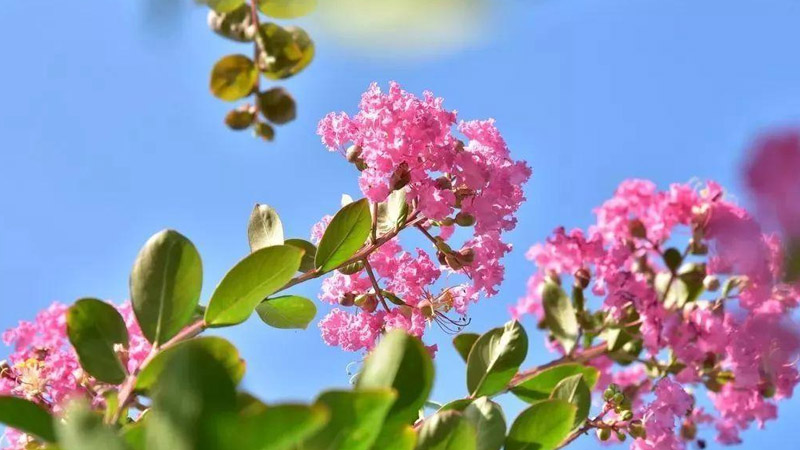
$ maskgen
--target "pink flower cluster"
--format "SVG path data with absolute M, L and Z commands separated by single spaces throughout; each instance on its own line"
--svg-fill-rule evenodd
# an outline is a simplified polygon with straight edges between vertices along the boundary
M 67 400 L 77 397 L 84 397 L 96 404 L 102 402 L 102 392 L 107 386 L 83 372 L 75 352 L 68 339 L 66 331 L 66 315 L 68 307 L 59 303 L 54 303 L 46 309 L 38 313 L 34 321 L 21 321 L 17 327 L 7 330 L 2 336 L 3 342 L 14 349 L 7 360 L 0 363 L 0 395 L 10 395 L 32 400 L 58 415 Z M 128 328 L 130 340 L 126 357 L 129 371 L 134 371 L 150 352 L 150 344 L 143 336 L 134 316 L 130 302 L 117 306 Z M 11 429 L 7 429 L 3 438 L 8 442 L 7 449 L 24 449 L 30 440 L 28 436 Z
M 399 307 L 392 307 L 382 298 L 376 310 L 371 301 L 354 314 L 337 308 L 319 323 L 325 342 L 349 350 L 370 349 L 382 330 L 401 327 L 421 337 L 427 322 L 437 320 L 445 327 L 458 327 L 460 323 L 443 315 L 452 309 L 466 315 L 467 304 L 476 301 L 480 295 L 494 296 L 505 274 L 500 259 L 512 249 L 501 236 L 516 226 L 515 214 L 524 198 L 522 187 L 532 173 L 524 162 L 511 160 L 507 146 L 492 120 L 457 122 L 455 111 L 444 110 L 443 101 L 427 91 L 421 99 L 403 90 L 393 82 L 386 94 L 374 83 L 362 96 L 359 113 L 352 117 L 344 113 L 331 113 L 319 122 L 318 133 L 330 151 L 339 151 L 360 170 L 359 184 L 364 195 L 373 203 L 383 202 L 393 191 L 404 190 L 410 210 L 409 217 L 418 217 L 417 226 L 435 246 L 436 258 L 432 259 L 424 250 L 405 251 L 395 239 L 368 257 L 379 284 L 403 302 Z M 381 295 L 363 270 L 351 276 L 336 272 L 324 282 L 321 300 L 345 306 L 351 305 L 353 296 Z M 469 282 L 431 294 L 432 285 L 446 273 L 459 273 L 469 278 Z M 457 246 L 452 239 L 456 225 L 470 231 L 471 235 Z M 327 222 L 323 221 L 312 229 L 312 239 L 321 237 Z
M 540 292 L 545 282 L 563 283 L 565 279 L 572 279 L 577 290 L 588 290 L 584 323 L 600 318 L 587 332 L 593 339 L 607 340 L 607 331 L 625 330 L 632 340 L 625 348 L 591 362 L 604 372 L 598 388 L 612 381 L 639 395 L 647 395 L 652 385 L 644 369 L 665 378 L 655 385 L 656 400 L 644 408 L 642 398 L 630 398 L 645 426 L 647 438 L 635 440 L 634 449 L 682 449 L 692 437 L 675 435 L 675 417 L 696 427 L 696 423 L 715 423 L 718 441 L 728 444 L 739 442 L 739 432 L 754 422 L 760 426 L 776 417 L 777 401 L 790 397 L 800 378 L 797 365 L 800 339 L 790 316 L 800 300 L 800 287 L 782 282 L 783 267 L 780 243 L 774 235 L 765 234 L 751 215 L 725 197 L 720 187 L 711 181 L 700 189 L 684 184 L 675 184 L 663 191 L 647 180 L 624 180 L 611 198 L 594 211 L 598 221 L 586 231 L 557 229 L 545 243 L 533 246 L 526 255 L 537 265 L 537 272 L 529 279 L 528 292 L 511 310 L 514 318 L 531 313 L 541 319 L 544 315 Z M 711 415 L 689 408 L 683 386 L 704 386 L 717 412 Z M 634 363 L 619 371 L 611 371 L 623 352 L 634 357 Z
M 766 134 L 757 139 L 753 147 L 751 157 L 746 169 L 745 178 L 748 186 L 758 203 L 759 213 L 766 219 L 777 224 L 790 237 L 800 237 L 800 176 L 800 129 L 787 129 Z

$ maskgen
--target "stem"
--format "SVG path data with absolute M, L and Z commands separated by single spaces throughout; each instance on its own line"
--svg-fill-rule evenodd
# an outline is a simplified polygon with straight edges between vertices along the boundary
M 419 230 L 436 246 L 437 242 L 436 238 L 427 231 L 421 224 L 417 224 L 416 227 Z M 438 246 L 437 249 L 438 251 Z
M 375 276 L 371 266 L 365 257 L 363 261 L 366 270 L 371 281 L 376 294 L 384 308 L 388 313 L 390 310 L 381 291 L 381 289 Z
M 137 381 L 138 374 L 151 362 L 160 351 L 171 347 L 183 341 L 196 336 L 206 329 L 207 326 L 202 318 L 182 330 L 176 335 L 165 343 L 159 346 L 155 344 L 147 356 L 136 370 L 136 371 L 128 376 L 120 387 L 118 399 L 118 406 L 111 419 L 110 423 L 117 423 L 123 411 L 133 399 L 133 395 Z
M 565 447 L 571 443 L 583 434 L 587 432 L 591 429 L 597 427 L 597 423 L 602 420 L 609 410 L 608 408 L 604 408 L 604 410 L 597 416 L 593 419 L 589 419 L 585 425 L 571 434 L 554 449 L 557 450 Z
M 606 353 L 607 349 L 607 343 L 602 343 L 584 350 L 575 354 L 562 357 L 540 366 L 520 372 L 513 377 L 504 393 L 520 385 L 530 377 L 547 369 L 563 363 L 574 362 L 580 363 L 589 361 Z

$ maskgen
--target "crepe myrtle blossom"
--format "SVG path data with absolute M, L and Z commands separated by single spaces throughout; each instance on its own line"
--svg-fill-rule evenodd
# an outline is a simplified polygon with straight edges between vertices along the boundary
M 0 362 L 0 395 L 11 395 L 32 401 L 55 413 L 60 413 L 68 400 L 77 397 L 84 398 L 96 405 L 104 403 L 102 395 L 110 386 L 96 380 L 82 370 L 77 356 L 67 337 L 66 317 L 68 306 L 54 302 L 46 309 L 38 313 L 33 321 L 21 321 L 16 327 L 3 332 L 2 339 L 4 344 L 11 347 L 12 351 L 7 360 Z M 129 335 L 129 345 L 127 349 L 120 348 L 119 353 L 131 373 L 135 371 L 150 352 L 151 345 L 143 336 L 134 316 L 130 302 L 116 306 L 125 321 Z M 3 437 L 7 449 L 24 450 L 31 440 L 28 436 L 13 429 L 7 429 Z
M 623 181 L 612 197 L 595 210 L 596 222 L 586 230 L 557 228 L 545 242 L 532 246 L 527 255 L 537 266 L 528 283 L 528 292 L 510 311 L 516 319 L 531 313 L 546 326 L 541 290 L 546 283 L 564 284 L 571 282 L 574 295 L 585 292 L 580 306 L 573 302 L 584 336 L 576 352 L 623 334 L 626 344 L 589 362 L 602 372 L 596 389 L 604 389 L 612 383 L 626 393 L 626 403 L 642 431 L 632 445 L 635 450 L 679 450 L 698 437 L 698 424 L 716 428 L 718 441 L 729 445 L 740 441 L 740 432 L 755 423 L 759 426 L 776 417 L 779 401 L 790 397 L 800 378 L 797 365 L 800 338 L 791 317 L 800 297 L 800 287 L 783 282 L 783 257 L 780 242 L 775 235 L 767 234 L 747 211 L 727 199 L 720 186 L 712 182 L 699 186 L 676 183 L 661 191 L 648 180 L 634 179 Z M 715 409 L 707 412 L 692 407 L 694 393 L 706 391 Z M 786 142 L 767 142 L 766 147 L 785 146 L 792 139 L 783 137 Z M 784 192 L 773 186 L 768 192 Z M 629 364 L 620 371 L 618 363 Z M 550 347 L 562 352 L 559 344 Z
M 328 344 L 354 351 L 371 348 L 379 334 L 389 328 L 405 328 L 418 337 L 424 333 L 426 322 L 437 322 L 445 329 L 456 331 L 466 322 L 448 317 L 450 310 L 465 316 L 469 303 L 495 295 L 505 273 L 500 259 L 512 249 L 502 235 L 516 226 L 516 213 L 524 197 L 522 187 L 532 173 L 526 163 L 511 159 L 509 150 L 493 120 L 457 121 L 456 112 L 444 108 L 442 99 L 426 91 L 421 98 L 405 91 L 394 81 L 385 93 L 374 83 L 362 96 L 359 111 L 353 116 L 343 113 L 330 113 L 319 122 L 318 133 L 326 147 L 343 155 L 360 170 L 359 185 L 364 195 L 373 203 L 384 202 L 393 191 L 402 190 L 413 213 L 422 218 L 417 227 L 433 243 L 432 254 L 422 248 L 404 249 L 395 238 L 368 257 L 368 261 L 375 274 L 377 284 L 371 281 L 366 269 L 351 274 L 335 273 L 324 281 L 320 300 L 343 307 L 356 306 L 355 310 L 336 309 L 320 322 L 323 337 Z M 465 282 L 443 289 L 434 289 L 434 283 L 452 274 L 465 275 Z M 319 240 L 329 220 L 324 219 L 312 229 L 312 240 Z M 453 238 L 455 226 L 469 231 L 458 246 Z M 386 302 L 376 285 L 401 302 Z

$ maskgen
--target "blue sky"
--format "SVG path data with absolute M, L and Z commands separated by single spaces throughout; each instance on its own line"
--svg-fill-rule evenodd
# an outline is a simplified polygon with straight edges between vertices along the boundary
M 150 234 L 169 226 L 192 238 L 204 257 L 206 298 L 224 272 L 247 252 L 246 221 L 254 202 L 269 203 L 279 211 L 289 235 L 304 237 L 318 217 L 337 208 L 341 193 L 357 194 L 355 175 L 344 160 L 325 151 L 314 132 L 317 121 L 330 110 L 354 110 L 360 94 L 370 82 L 396 80 L 410 91 L 432 90 L 463 118 L 495 117 L 516 158 L 528 160 L 534 171 L 517 229 L 510 235 L 516 249 L 507 259 L 508 273 L 500 294 L 473 309 L 471 330 L 482 331 L 507 320 L 507 307 L 523 294 L 530 267 L 523 252 L 557 225 L 586 226 L 592 211 L 626 177 L 647 177 L 661 184 L 695 178 L 718 180 L 742 199 L 738 174 L 746 145 L 758 130 L 800 120 L 800 60 L 796 56 L 799 3 L 792 0 L 586 0 L 496 1 L 476 44 L 432 57 L 377 57 L 339 44 L 314 21 L 303 20 L 317 44 L 317 58 L 304 73 L 285 83 L 299 102 L 298 120 L 278 130 L 277 141 L 270 145 L 225 128 L 220 120 L 230 106 L 209 95 L 207 75 L 217 57 L 247 49 L 214 36 L 205 26 L 205 10 L 184 5 L 170 19 L 148 11 L 140 2 L 85 0 L 78 2 L 9 2 L 3 9 L 4 70 L 0 71 L 3 99 L 0 111 L 0 258 L 0 329 L 5 329 L 56 300 L 69 303 L 85 295 L 120 301 L 127 299 L 127 276 L 138 249 Z M 309 400 L 324 387 L 347 385 L 345 366 L 359 356 L 324 346 L 314 325 L 306 333 L 270 329 L 256 320 L 223 333 L 238 345 L 248 361 L 247 387 L 270 400 Z M 436 400 L 444 400 L 465 394 L 464 368 L 444 335 L 430 333 L 443 350 L 437 358 Z M 781 404 L 781 417 L 762 432 L 747 433 L 744 449 L 785 445 L 800 416 L 797 400 Z M 535 334 L 529 364 L 548 358 Z M 296 292 L 314 298 L 319 284 L 310 282 Z M 595 448 L 593 440 L 583 439 L 574 448 Z M 518 411 L 521 404 L 511 400 L 508 411 Z

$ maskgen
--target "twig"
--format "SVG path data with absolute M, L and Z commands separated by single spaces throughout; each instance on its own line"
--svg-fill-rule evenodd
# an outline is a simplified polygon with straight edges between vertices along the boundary
M 381 303 L 388 313 L 390 310 L 381 291 L 381 289 L 375 276 L 371 266 L 366 258 L 363 261 L 364 266 L 371 281 L 376 294 Z

